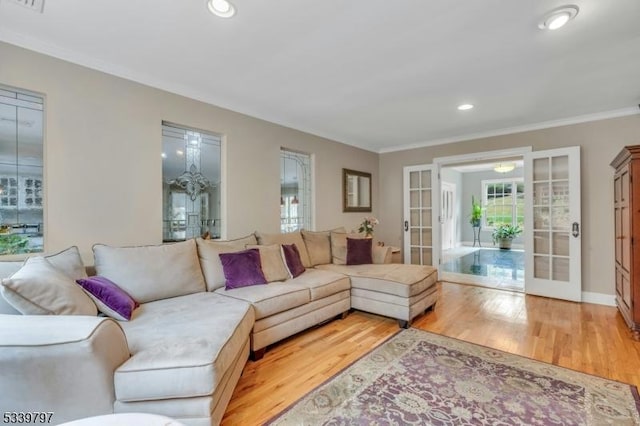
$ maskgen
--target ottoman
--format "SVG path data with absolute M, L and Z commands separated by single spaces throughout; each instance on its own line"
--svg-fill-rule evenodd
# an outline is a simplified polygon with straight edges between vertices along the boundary
M 407 328 L 412 320 L 420 314 L 434 307 L 437 300 L 437 285 L 438 278 L 437 269 L 431 266 L 399 264 L 336 265 L 332 264 L 315 266 L 316 268 L 327 269 L 350 276 L 351 282 L 351 308 L 390 317 L 397 319 L 401 327 Z

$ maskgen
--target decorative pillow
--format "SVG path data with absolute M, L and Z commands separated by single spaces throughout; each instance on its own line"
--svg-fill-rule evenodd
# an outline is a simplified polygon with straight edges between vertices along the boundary
M 201 238 L 196 239 L 198 254 L 201 266 L 206 283 L 207 290 L 212 291 L 225 286 L 225 278 L 221 261 L 219 255 L 221 253 L 236 252 L 245 250 L 245 245 L 257 245 L 257 239 L 253 233 L 245 237 L 233 240 L 224 241 L 218 240 L 205 240 Z
M 331 233 L 331 241 L 332 261 L 334 264 L 343 265 L 347 264 L 346 260 L 347 256 L 347 238 L 357 239 L 361 239 L 364 237 L 360 234 L 354 233 L 337 232 L 333 231 Z
M 46 258 L 38 256 L 29 258 L 21 268 L 9 278 L 2 280 L 2 293 L 6 300 L 10 304 L 21 313 L 27 315 L 86 315 L 93 316 L 97 315 L 96 305 L 69 276 L 55 267 Z
M 58 253 L 44 256 L 53 266 L 66 274 L 74 280 L 88 277 L 87 276 L 86 269 L 84 265 L 77 246 L 72 246 Z
M 347 253 L 346 264 L 348 265 L 373 264 L 372 255 L 372 239 L 359 239 L 347 238 Z
M 99 311 L 110 317 L 114 318 L 121 321 L 126 321 L 130 320 L 133 312 L 139 305 L 133 298 L 107 278 L 99 276 L 93 276 L 91 277 L 75 280 L 85 291 L 91 298 L 97 306 Z
M 262 272 L 260 260 L 259 249 L 251 249 L 233 253 L 219 253 L 226 280 L 225 289 L 230 289 L 250 286 L 262 284 L 268 284 Z
M 247 245 L 246 249 L 258 249 L 259 251 L 262 271 L 267 282 L 283 281 L 289 278 L 289 272 L 283 260 L 281 247 L 277 244 L 264 246 L 262 245 Z
M 310 260 L 302 235 L 300 231 L 295 231 L 295 232 L 275 234 L 256 233 L 259 245 L 269 245 L 273 244 L 288 245 L 295 244 L 298 248 L 303 267 L 308 268 L 313 266 Z
M 295 278 L 305 272 L 305 268 L 302 262 L 299 251 L 296 244 L 286 245 L 282 244 L 282 250 L 286 261 L 287 267 L 292 278 Z
M 312 266 L 324 264 L 329 264 L 332 262 L 331 249 L 331 242 L 330 235 L 332 231 L 337 232 L 347 232 L 342 228 L 337 228 L 330 231 L 315 232 L 303 230 L 301 232 L 310 260 Z
M 98 244 L 93 247 L 95 261 L 96 275 L 103 276 L 116 283 L 137 301 L 143 303 L 205 291 L 205 282 L 198 258 L 195 240 L 188 240 L 184 242 L 151 246 L 129 247 L 112 247 Z

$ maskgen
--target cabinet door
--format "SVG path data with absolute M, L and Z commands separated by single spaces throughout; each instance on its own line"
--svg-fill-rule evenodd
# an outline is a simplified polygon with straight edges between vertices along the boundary
M 630 284 L 631 262 L 631 231 L 630 204 L 629 200 L 630 192 L 630 167 L 627 165 L 617 171 L 614 177 L 614 206 L 615 228 L 616 291 L 619 302 L 623 304 L 624 308 L 628 310 L 631 306 L 631 291 Z

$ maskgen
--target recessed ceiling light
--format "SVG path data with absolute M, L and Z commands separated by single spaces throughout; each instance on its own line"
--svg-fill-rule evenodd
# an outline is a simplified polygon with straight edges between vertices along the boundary
M 457 109 L 462 111 L 466 110 L 470 110 L 470 109 L 474 108 L 474 105 L 470 104 L 462 104 L 458 106 Z
M 225 18 L 229 18 L 235 15 L 236 11 L 235 7 L 227 0 L 208 0 L 207 5 L 210 12 L 220 17 Z
M 574 5 L 567 5 L 554 9 L 545 15 L 544 19 L 538 25 L 540 29 L 544 29 L 555 30 L 562 27 L 571 20 L 578 14 L 579 10 L 578 6 Z

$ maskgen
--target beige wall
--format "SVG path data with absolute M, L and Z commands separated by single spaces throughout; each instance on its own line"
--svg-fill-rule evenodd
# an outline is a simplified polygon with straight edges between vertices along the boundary
M 613 170 L 608 164 L 624 145 L 640 144 L 640 114 L 626 117 L 482 139 L 384 154 L 380 155 L 380 189 L 379 196 L 384 202 L 380 209 L 380 224 L 377 237 L 389 244 L 402 246 L 402 224 L 403 220 L 402 179 L 403 167 L 409 165 L 430 164 L 434 158 L 517 147 L 531 146 L 535 150 L 581 145 L 582 219 L 582 267 L 583 291 L 615 295 L 614 278 L 614 266 L 613 204 L 612 184 Z
M 280 146 L 314 155 L 316 192 L 316 229 L 326 229 L 338 226 L 355 227 L 362 221 L 363 214 L 342 212 L 341 168 L 349 168 L 373 173 L 373 205 L 378 207 L 377 188 L 378 158 L 376 154 L 122 79 L 0 42 L 0 83 L 41 93 L 46 97 L 45 149 L 46 225 L 45 241 L 46 251 L 57 251 L 71 245 L 78 245 L 86 262 L 92 262 L 91 247 L 96 242 L 118 245 L 161 243 L 162 233 L 161 150 L 161 120 L 206 130 L 224 135 L 226 142 L 227 180 L 227 236 L 232 239 L 254 231 L 279 232 L 280 198 Z

